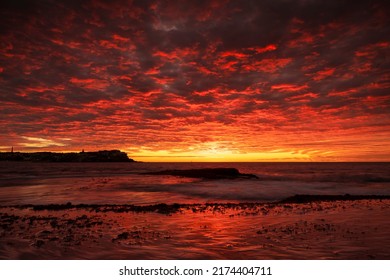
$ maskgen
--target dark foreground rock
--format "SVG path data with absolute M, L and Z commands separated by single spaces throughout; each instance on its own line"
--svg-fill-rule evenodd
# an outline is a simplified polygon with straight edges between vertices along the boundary
M 258 179 L 257 175 L 249 174 L 245 174 L 241 173 L 235 168 L 205 168 L 203 169 L 199 169 L 177 170 L 166 170 L 154 172 L 142 173 L 149 175 L 166 175 L 186 177 L 194 178 L 211 179 Z

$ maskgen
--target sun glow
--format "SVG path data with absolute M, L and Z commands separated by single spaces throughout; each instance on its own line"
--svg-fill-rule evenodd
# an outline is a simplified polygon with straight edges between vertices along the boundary
M 208 142 L 198 146 L 192 146 L 185 150 L 175 151 L 162 150 L 154 151 L 146 149 L 139 151 L 136 153 L 132 153 L 128 151 L 130 157 L 140 161 L 159 162 L 241 162 L 265 162 L 298 161 L 312 161 L 314 156 L 319 152 L 317 151 L 309 151 L 299 150 L 301 151 L 280 149 L 263 152 L 249 152 L 241 151 L 237 148 L 231 147 L 224 143 L 214 142 Z
M 224 158 L 230 156 L 234 154 L 232 150 L 225 146 L 220 144 L 217 142 L 208 142 L 210 143 L 205 143 L 205 147 L 197 151 L 197 155 L 204 156 L 202 157 L 220 158 Z

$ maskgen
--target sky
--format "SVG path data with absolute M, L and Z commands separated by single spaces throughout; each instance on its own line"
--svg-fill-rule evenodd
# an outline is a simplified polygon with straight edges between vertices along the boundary
M 0 5 L 0 151 L 19 151 L 24 152 L 47 151 L 70 152 L 120 149 L 136 160 L 150 161 L 390 161 L 390 1 L 255 0 L 251 1 L 216 0 L 206 1 L 98 1 L 3 0 Z

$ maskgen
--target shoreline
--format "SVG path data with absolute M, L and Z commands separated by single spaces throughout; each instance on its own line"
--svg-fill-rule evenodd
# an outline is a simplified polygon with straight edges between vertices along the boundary
M 174 203 L 170 204 L 162 203 L 146 205 L 124 204 L 73 204 L 69 202 L 65 204 L 29 204 L 7 205 L 0 205 L 0 209 L 8 208 L 21 209 L 30 209 L 34 211 L 45 211 L 81 210 L 83 209 L 98 212 L 151 212 L 155 212 L 165 214 L 169 214 L 178 212 L 184 209 L 195 208 L 208 208 L 219 207 L 239 209 L 242 208 L 254 208 L 262 206 L 273 207 L 280 205 L 297 204 L 303 204 L 317 202 L 335 202 L 348 201 L 371 200 L 390 200 L 390 195 L 352 195 L 346 194 L 344 195 L 296 195 L 274 202 L 242 202 L 236 203 L 232 202 L 222 203 L 178 203 Z
M 388 217 L 390 213 L 390 199 L 376 199 L 317 201 L 302 203 L 226 203 L 161 205 L 154 207 L 131 208 L 124 205 L 67 205 L 73 207 L 53 210 L 49 208 L 15 207 L 0 207 L 0 259 L 390 259 L 390 243 L 388 239 L 390 232 Z

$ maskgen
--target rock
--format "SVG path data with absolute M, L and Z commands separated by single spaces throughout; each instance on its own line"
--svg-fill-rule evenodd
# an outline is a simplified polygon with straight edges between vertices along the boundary
M 307 203 L 311 202 L 330 201 L 353 201 L 357 200 L 374 199 L 378 200 L 383 199 L 390 199 L 390 195 L 354 195 L 347 194 L 343 195 L 296 195 L 292 196 L 280 201 L 280 203 Z
M 116 239 L 119 240 L 128 239 L 130 235 L 128 232 L 124 232 L 120 234 L 119 234 Z
M 43 246 L 45 242 L 42 240 L 36 240 L 33 245 L 39 248 Z
M 194 178 L 211 179 L 240 179 L 238 178 L 245 179 L 258 179 L 257 175 L 249 174 L 245 174 L 241 173 L 235 168 L 205 168 L 201 169 L 197 169 L 177 170 L 166 170 L 154 172 L 142 173 L 148 175 L 166 175 L 186 177 Z

